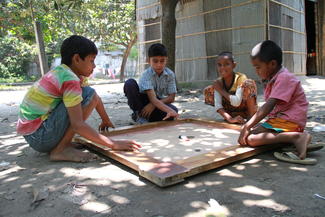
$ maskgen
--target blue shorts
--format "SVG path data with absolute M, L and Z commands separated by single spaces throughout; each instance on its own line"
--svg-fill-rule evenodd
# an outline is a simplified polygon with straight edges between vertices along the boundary
M 35 132 L 31 134 L 23 136 L 30 146 L 35 150 L 39 152 L 48 153 L 52 151 L 56 147 L 63 137 L 65 133 L 70 125 L 70 122 L 67 110 L 63 102 L 60 102 L 57 106 L 51 113 L 49 116 Z M 91 101 L 96 91 L 92 88 L 87 86 L 82 88 L 82 94 L 83 100 L 81 103 L 82 107 L 87 106 Z

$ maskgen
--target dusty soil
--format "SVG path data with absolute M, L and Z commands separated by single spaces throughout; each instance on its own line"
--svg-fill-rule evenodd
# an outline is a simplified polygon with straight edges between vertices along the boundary
M 314 193 L 325 197 L 325 149 L 308 155 L 318 160 L 318 164 L 314 166 L 307 166 L 291 164 L 277 161 L 270 152 L 253 157 L 242 161 L 189 178 L 185 182 L 166 188 L 160 188 L 146 180 L 139 178 L 136 172 L 112 160 L 104 158 L 100 161 L 83 164 L 64 162 L 56 163 L 50 162 L 46 154 L 37 153 L 28 146 L 22 137 L 16 135 L 15 130 L 18 106 L 26 90 L 0 91 L 0 216 L 6 217 L 17 216 L 39 216 L 78 217 L 99 216 L 156 217 L 203 216 L 211 197 L 224 206 L 230 216 L 258 216 L 292 216 L 325 217 L 325 200 L 315 196 Z M 313 136 L 313 142 L 324 142 L 325 132 L 312 132 L 314 126 L 325 124 L 325 79 L 316 77 L 302 77 L 302 82 L 306 91 L 310 104 L 307 129 Z M 122 92 L 122 84 L 95 85 L 94 87 L 102 98 L 108 113 L 117 127 L 133 124 L 130 117 L 131 112 L 128 107 Z M 212 107 L 203 104 L 202 90 L 185 89 L 178 95 L 175 105 L 179 108 L 182 117 L 197 117 L 213 119 L 218 119 Z M 97 127 L 100 122 L 98 115 L 94 113 L 88 121 L 93 127 Z M 263 97 L 259 94 L 259 102 L 262 103 Z

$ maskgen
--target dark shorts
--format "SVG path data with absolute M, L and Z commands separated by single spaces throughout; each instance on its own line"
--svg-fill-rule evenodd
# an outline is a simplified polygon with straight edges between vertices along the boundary
M 51 151 L 56 147 L 63 137 L 65 133 L 70 125 L 70 122 L 67 110 L 63 102 L 60 102 L 57 106 L 51 113 L 49 116 L 35 132 L 29 135 L 25 135 L 24 137 L 28 144 L 35 150 L 39 152 L 47 153 Z M 82 94 L 83 100 L 81 103 L 82 107 L 87 106 L 91 101 L 95 93 L 94 89 L 90 87 L 82 87 Z

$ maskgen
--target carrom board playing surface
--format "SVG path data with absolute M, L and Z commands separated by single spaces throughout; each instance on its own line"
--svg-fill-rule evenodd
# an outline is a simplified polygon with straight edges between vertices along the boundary
M 239 146 L 237 141 L 239 134 L 240 126 L 218 122 L 192 119 L 185 119 L 181 120 L 157 122 L 138 126 L 119 128 L 113 131 L 102 133 L 112 139 L 123 139 L 134 140 L 143 146 L 139 152 L 132 152 L 114 151 L 101 145 L 95 144 L 82 138 L 77 138 L 76 140 L 101 153 L 133 169 L 138 171 L 139 175 L 162 187 L 174 184 L 183 181 L 186 177 L 226 165 L 233 162 L 255 155 L 263 151 L 270 150 L 270 146 L 263 147 L 257 149 Z

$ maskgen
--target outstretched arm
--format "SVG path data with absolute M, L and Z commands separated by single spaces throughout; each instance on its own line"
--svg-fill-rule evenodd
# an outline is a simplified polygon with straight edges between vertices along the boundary
M 240 123 L 240 124 L 244 123 L 245 120 L 240 116 L 233 117 L 223 108 L 222 103 L 222 98 L 219 92 L 218 91 L 214 91 L 214 101 L 216 110 L 227 122 L 232 123 Z
M 235 123 L 242 124 L 245 122 L 244 118 L 238 115 L 236 117 L 232 117 L 225 109 L 221 108 L 222 109 L 218 109 L 217 111 L 227 122 L 235 124 Z
M 176 93 L 171 93 L 173 94 L 169 94 L 168 97 L 167 97 L 159 100 L 165 104 L 170 104 L 174 102 L 175 100 Z
M 145 91 L 148 97 L 151 104 L 161 110 L 167 113 L 166 117 L 162 120 L 165 120 L 171 117 L 173 117 L 177 118 L 178 116 L 178 114 L 172 109 L 166 105 L 165 104 L 164 102 L 158 99 L 157 98 L 155 93 L 154 90 L 150 89 Z
M 258 109 L 258 110 L 248 122 L 242 126 L 242 128 L 238 141 L 241 145 L 247 145 L 247 141 L 246 140 L 249 134 L 251 128 L 252 128 L 270 113 L 274 108 L 278 102 L 279 100 L 274 98 L 270 98 L 262 107 Z
M 109 114 L 107 114 L 102 101 L 100 97 L 98 97 L 98 103 L 96 107 L 96 111 L 97 111 L 102 120 L 101 125 L 100 123 L 99 129 L 100 131 L 104 130 L 108 130 L 109 127 L 114 128 L 115 128 L 115 127 L 111 121 L 108 115 Z
M 124 141 L 112 140 L 105 136 L 100 134 L 97 132 L 86 123 L 83 118 L 82 108 L 80 102 L 78 105 L 71 107 L 67 107 L 68 112 L 71 125 L 72 128 L 74 132 L 91 141 L 113 149 L 114 150 L 136 150 L 141 147 L 140 145 L 133 141 L 126 140 Z
M 149 118 L 151 114 L 156 107 L 150 102 L 142 109 L 141 114 L 142 117 Z M 174 94 L 169 94 L 168 97 L 161 99 L 159 100 L 163 103 L 165 104 L 169 104 L 173 102 L 174 102 L 176 93 L 172 93 Z

